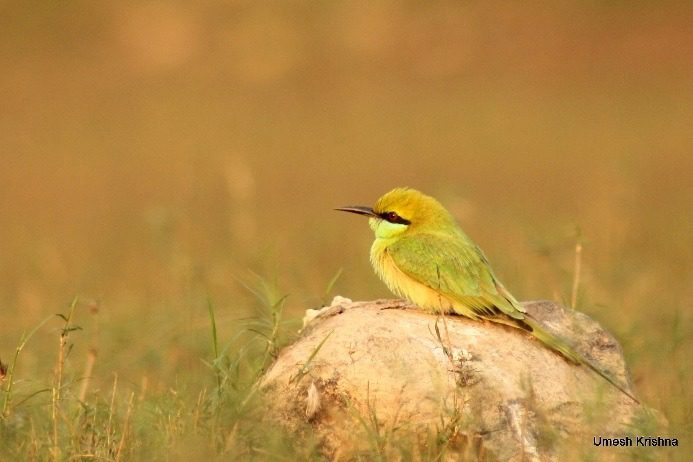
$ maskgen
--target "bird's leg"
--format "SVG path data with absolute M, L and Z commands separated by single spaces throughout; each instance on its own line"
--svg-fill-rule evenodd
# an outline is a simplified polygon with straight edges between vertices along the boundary
M 375 302 L 377 304 L 384 304 L 386 305 L 380 308 L 382 310 L 394 309 L 415 310 L 421 310 L 418 306 L 405 299 L 396 299 L 392 300 L 388 299 L 382 299 Z

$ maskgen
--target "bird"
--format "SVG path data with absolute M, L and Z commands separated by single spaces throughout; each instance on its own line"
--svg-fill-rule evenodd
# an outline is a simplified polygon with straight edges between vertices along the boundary
M 588 367 L 638 404 L 637 399 L 614 379 L 571 346 L 568 342 L 546 330 L 502 284 L 492 269 L 484 253 L 461 228 L 455 219 L 438 200 L 415 189 L 398 187 L 388 192 L 378 199 L 373 207 L 363 206 L 347 206 L 334 209 L 369 217 L 369 225 L 376 236 L 370 251 L 370 261 L 376 273 L 392 292 L 428 312 L 460 315 L 476 321 L 488 321 L 509 326 L 529 333 L 548 348 L 558 353 L 571 363 Z

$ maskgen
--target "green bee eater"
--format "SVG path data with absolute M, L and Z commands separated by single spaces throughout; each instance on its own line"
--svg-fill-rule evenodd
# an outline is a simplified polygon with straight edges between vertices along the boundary
M 375 237 L 370 253 L 370 259 L 375 271 L 391 291 L 425 310 L 437 313 L 453 313 L 475 320 L 485 320 L 510 326 L 528 332 L 549 348 L 559 353 L 572 363 L 587 366 L 636 402 L 636 398 L 603 371 L 561 339 L 545 330 L 498 280 L 482 250 L 463 232 L 453 217 L 437 200 L 414 189 L 397 188 L 380 197 L 373 207 L 352 206 L 335 209 L 367 216 Z

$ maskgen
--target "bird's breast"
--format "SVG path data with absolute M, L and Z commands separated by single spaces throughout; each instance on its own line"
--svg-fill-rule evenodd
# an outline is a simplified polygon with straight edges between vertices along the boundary
M 433 312 L 442 312 L 447 313 L 453 311 L 453 302 L 443 295 L 420 282 L 403 272 L 396 264 L 389 251 L 389 247 L 392 243 L 384 239 L 376 239 L 371 248 L 370 260 L 375 271 L 380 278 L 394 294 L 407 299 L 420 307 Z

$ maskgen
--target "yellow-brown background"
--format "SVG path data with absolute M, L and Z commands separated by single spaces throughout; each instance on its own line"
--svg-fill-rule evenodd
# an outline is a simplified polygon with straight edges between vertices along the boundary
M 358 299 L 388 296 L 369 268 L 367 257 L 371 236 L 364 220 L 331 211 L 337 205 L 369 204 L 393 186 L 414 186 L 442 199 L 486 252 L 507 286 L 521 299 L 570 298 L 575 242 L 584 241 L 579 308 L 597 318 L 620 337 L 643 400 L 663 409 L 675 424 L 690 422 L 691 401 L 685 390 L 690 383 L 691 329 L 691 172 L 693 161 L 693 8 L 682 2 L 204 2 L 10 2 L 0 8 L 0 356 L 6 363 L 21 335 L 51 313 L 62 312 L 73 295 L 80 296 L 72 361 L 80 364 L 89 345 L 97 346 L 96 383 L 110 383 L 113 371 L 135 384 L 144 376 L 159 387 L 206 370 L 199 359 L 208 355 L 206 296 L 214 302 L 223 339 L 228 338 L 254 303 L 242 284 L 252 271 L 277 282 L 280 292 L 289 294 L 289 315 L 320 304 L 326 284 L 339 268 L 345 269 L 334 291 Z M 49 380 L 56 347 L 57 320 L 40 330 L 25 350 L 17 376 L 38 382 Z

